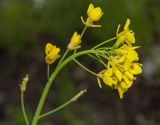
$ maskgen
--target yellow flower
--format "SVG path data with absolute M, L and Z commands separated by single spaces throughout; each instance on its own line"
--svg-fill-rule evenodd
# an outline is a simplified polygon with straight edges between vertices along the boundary
M 112 68 L 104 70 L 106 71 L 102 73 L 100 73 L 102 74 L 97 76 L 101 76 L 101 78 L 105 84 L 109 86 L 114 89 L 117 89 L 119 93 L 120 98 L 123 98 L 123 93 L 127 91 L 130 86 L 131 88 L 131 86 L 133 82 L 133 80 L 128 79 L 120 70 L 112 67 Z M 98 77 L 97 79 L 100 84 L 100 88 L 101 86 L 100 80 Z M 112 72 L 115 72 L 111 74 L 112 73 L 109 71 L 113 70 Z
M 112 84 L 117 84 L 117 80 L 115 78 L 115 81 L 112 77 L 104 76 L 103 79 L 104 83 L 109 86 L 112 87 L 114 85 Z
M 112 67 L 102 72 L 99 72 L 102 74 L 97 76 L 101 76 L 100 78 L 102 79 L 104 83 L 114 89 L 117 89 L 119 94 L 120 98 L 123 98 L 123 95 L 128 89 L 129 88 L 132 86 L 133 82 L 133 80 L 135 80 L 134 76 L 133 75 L 135 74 L 132 74 L 128 71 L 124 72 L 117 68 L 119 68 L 118 66 L 116 67 Z
M 130 46 L 127 46 L 125 43 L 124 45 L 117 49 L 116 49 L 115 53 L 116 51 L 117 57 L 119 57 L 117 60 L 122 63 L 122 62 L 126 63 L 124 64 L 127 65 L 132 62 L 134 61 L 138 61 L 139 60 L 138 53 L 134 50 L 137 48 L 139 48 L 139 46 L 134 47 Z
M 121 46 L 120 48 L 116 49 L 115 50 L 111 56 L 109 57 L 108 66 L 107 64 L 108 68 L 107 69 L 100 72 L 97 76 L 98 78 L 97 79 L 100 86 L 101 87 L 102 87 L 101 84 L 100 79 L 102 79 L 104 83 L 113 89 L 119 90 L 118 91 L 120 98 L 123 98 L 124 93 L 128 91 L 128 90 L 132 85 L 134 81 L 135 80 L 136 80 L 135 76 L 142 73 L 142 64 L 136 62 L 139 60 L 138 54 L 135 50 L 136 48 L 140 48 L 138 46 L 134 47 L 124 44 L 126 45 Z
M 128 71 L 132 74 L 137 75 L 142 73 L 142 67 L 141 69 L 142 64 L 137 63 L 133 63 Z
M 109 77 L 113 75 L 113 69 L 111 68 L 107 69 L 109 70 L 105 70 L 104 75 L 105 76 L 109 76 Z
M 134 50 L 139 47 L 136 46 L 136 47 L 129 46 L 125 44 L 125 45 L 122 46 L 114 51 L 113 55 L 110 56 L 110 60 L 108 62 L 108 67 L 107 69 L 100 72 L 97 76 L 98 77 L 97 79 L 100 86 L 101 88 L 101 84 L 100 79 L 102 79 L 104 83 L 114 89 L 118 90 L 118 91 L 120 98 L 123 98 L 123 94 L 132 86 L 134 80 L 136 80 L 135 75 L 142 73 L 142 69 L 141 66 L 143 65 L 136 62 L 137 61 L 139 60 L 138 53 Z
M 88 16 L 90 19 L 90 20 L 95 21 L 101 20 L 99 19 L 102 17 L 103 13 L 101 8 L 100 7 L 96 7 L 96 9 L 92 3 L 91 3 L 88 8 L 87 12 Z
M 132 30 L 129 29 L 130 21 L 130 19 L 127 19 L 126 23 L 124 27 L 124 31 L 123 31 L 119 33 L 118 33 L 120 28 L 120 24 L 117 29 L 117 35 L 116 33 L 117 37 L 117 40 L 115 46 L 118 47 L 119 45 L 124 43 L 125 42 L 130 45 L 135 43 L 134 31 L 133 33 Z
M 132 51 L 129 51 L 126 57 L 126 60 L 130 62 L 136 61 L 140 60 L 139 59 L 137 52 L 134 50 L 130 50 Z
M 140 48 L 140 46 L 129 46 L 126 44 L 125 44 L 120 47 L 121 48 L 116 49 L 116 53 L 119 54 L 124 54 L 129 52 L 127 51 L 131 51 L 134 50 L 138 48 Z
M 105 84 L 111 87 L 114 85 L 116 85 L 118 81 L 118 78 L 113 74 L 113 70 L 114 69 L 110 68 L 106 70 L 105 69 L 104 75 L 103 73 L 102 78 Z
M 67 48 L 70 50 L 74 50 L 81 47 L 79 44 L 81 43 L 81 37 L 77 32 L 73 32 L 75 33 L 73 34 L 69 44 L 68 44 Z
M 45 52 L 46 56 L 45 59 L 47 64 L 51 64 L 57 60 L 60 56 L 59 54 L 60 50 L 60 49 L 56 47 L 57 46 L 50 44 L 52 43 L 47 43 L 46 45 Z
M 85 22 L 82 16 L 81 19 L 83 23 L 84 24 L 88 27 L 101 27 L 101 25 L 93 25 L 93 22 L 96 21 L 100 20 L 103 14 L 102 9 L 99 7 L 93 7 L 95 6 L 91 3 L 88 8 L 87 13 L 88 17 L 86 21 Z

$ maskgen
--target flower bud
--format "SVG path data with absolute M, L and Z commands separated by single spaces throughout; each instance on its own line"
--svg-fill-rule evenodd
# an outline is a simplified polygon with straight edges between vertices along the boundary
M 29 80 L 29 75 L 27 74 L 23 79 L 21 84 L 20 85 L 20 90 L 22 91 L 26 91 L 26 87 Z
M 45 52 L 46 56 L 45 59 L 47 64 L 51 64 L 57 60 L 60 56 L 60 54 L 59 56 L 60 48 L 56 47 L 57 46 L 50 44 L 52 43 L 47 43 L 46 45 Z
M 81 43 L 81 36 L 76 32 L 75 31 L 71 38 L 70 42 L 67 47 L 69 50 L 74 50 L 81 47 L 80 46 L 79 44 Z
M 100 7 L 96 7 L 96 9 L 93 4 L 90 4 L 87 11 L 88 17 L 91 19 L 89 20 L 96 21 L 100 20 L 101 16 L 102 18 L 103 13 L 101 8 Z

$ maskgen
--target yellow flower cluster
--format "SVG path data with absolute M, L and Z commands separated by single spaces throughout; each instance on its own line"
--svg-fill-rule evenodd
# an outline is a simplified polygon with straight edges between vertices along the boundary
M 129 29 L 130 21 L 130 19 L 127 19 L 126 23 L 124 26 L 123 31 L 119 32 L 120 26 L 119 24 L 118 26 L 116 35 L 117 39 L 117 40 L 111 51 L 111 53 L 106 53 L 109 55 L 104 55 L 104 50 L 101 54 L 101 52 L 97 53 L 98 54 L 100 53 L 101 56 L 106 57 L 108 61 L 107 68 L 99 73 L 97 74 L 97 78 L 99 86 L 102 87 L 101 84 L 101 80 L 107 85 L 114 89 L 118 90 L 120 98 L 123 98 L 123 94 L 132 86 L 133 82 L 136 78 L 135 76 L 142 73 L 142 64 L 138 63 L 139 59 L 138 54 L 135 50 L 140 47 L 138 46 L 132 46 L 135 42 L 134 32 L 133 31 Z M 90 4 L 88 8 L 87 13 L 88 17 L 86 21 L 84 21 L 83 17 L 81 17 L 82 21 L 85 25 L 86 26 L 81 34 L 79 34 L 76 32 L 74 32 L 67 47 L 67 50 L 65 54 L 64 55 L 68 52 L 68 50 L 75 50 L 81 47 L 81 39 L 87 27 L 100 27 L 100 25 L 93 25 L 93 21 L 98 21 L 102 17 L 103 13 L 100 7 L 96 7 L 95 8 L 93 4 Z M 60 49 L 50 43 L 47 43 L 45 51 L 46 55 L 45 59 L 47 64 L 51 64 L 57 60 L 60 56 L 59 54 L 60 50 Z M 103 61 L 104 60 L 100 60 L 100 62 Z
M 85 29 L 81 34 L 81 35 L 76 32 L 73 33 L 75 34 L 73 34 L 69 43 L 67 47 L 68 50 L 75 50 L 81 47 L 81 37 L 83 36 L 84 32 L 86 29 L 86 27 L 100 27 L 100 25 L 93 25 L 93 21 L 98 21 L 101 17 L 103 14 L 103 13 L 100 7 L 96 7 L 96 9 L 93 4 L 90 4 L 88 8 L 87 13 L 88 17 L 86 23 L 83 19 L 83 17 L 81 17 L 82 21 L 86 26 L 84 29 Z M 54 45 L 50 44 L 52 43 L 47 43 L 46 46 L 45 50 L 46 58 L 45 56 L 46 63 L 50 65 L 51 64 L 57 60 L 60 56 L 59 54 L 60 50 L 60 48 L 58 48 Z
M 87 13 L 88 17 L 86 21 L 85 22 L 82 16 L 81 18 L 82 22 L 88 27 L 101 27 L 101 25 L 93 25 L 93 22 L 96 21 L 100 20 L 101 16 L 102 18 L 103 13 L 101 8 L 100 7 L 96 7 L 96 9 L 92 3 L 91 3 L 88 8 Z
M 135 75 L 142 73 L 142 67 L 141 69 L 142 64 L 136 62 L 139 60 L 138 53 L 134 50 L 140 47 L 138 46 L 133 47 L 131 44 L 124 44 L 118 48 L 115 49 L 113 53 L 109 58 L 108 64 L 106 69 L 102 71 L 98 74 L 98 82 L 100 87 L 101 87 L 100 78 L 102 79 L 104 83 L 114 89 L 117 89 L 119 93 L 120 98 L 123 98 L 123 94 L 132 86 L 133 82 L 136 78 L 135 79 Z M 133 38 L 133 33 L 128 30 L 120 33 L 119 37 L 116 39 L 118 39 L 121 37 L 125 38 L 125 42 L 124 40 L 123 43 L 126 42 L 126 43 L 128 42 L 133 43 L 129 40 L 132 40 L 136 38 Z M 124 29 L 126 30 L 129 24 L 127 19 L 127 22 Z M 130 34 L 132 35 L 127 35 Z
M 121 45 L 125 42 L 129 45 L 136 43 L 135 42 L 134 32 L 133 31 L 129 29 L 130 21 L 130 19 L 127 19 L 126 24 L 124 26 L 124 31 L 123 31 L 119 33 L 118 34 L 120 27 L 120 25 L 118 25 L 117 31 L 116 36 L 117 34 L 117 41 L 115 45 L 117 48 L 120 44 Z
M 74 32 L 73 36 L 71 38 L 70 42 L 67 47 L 69 51 L 70 50 L 74 50 L 81 47 L 80 45 L 81 41 L 81 36 L 76 32 Z
M 56 47 L 57 46 L 50 44 L 52 43 L 47 43 L 46 45 L 45 52 L 46 56 L 45 59 L 47 64 L 51 64 L 57 60 L 60 56 L 59 54 L 60 50 L 60 49 Z

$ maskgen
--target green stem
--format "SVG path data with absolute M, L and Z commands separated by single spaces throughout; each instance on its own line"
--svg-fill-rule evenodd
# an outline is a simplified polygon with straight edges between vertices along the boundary
M 21 106 L 23 114 L 26 124 L 27 125 L 29 125 L 29 123 L 26 113 L 24 103 L 24 91 L 21 91 Z
M 85 26 L 80 36 L 80 40 L 81 40 L 87 28 L 87 26 Z M 74 51 L 74 55 L 77 51 L 77 50 L 76 48 Z
M 97 50 L 104 50 L 105 51 L 115 49 L 112 47 L 104 47 L 96 49 Z
M 69 51 L 68 48 L 63 55 L 61 59 L 58 64 L 58 65 L 64 60 L 67 55 Z
M 87 26 L 85 26 L 80 36 L 80 38 L 82 38 L 87 28 Z
M 77 50 L 76 48 L 74 51 L 74 55 L 77 51 Z
M 117 37 L 113 37 L 113 38 L 107 40 L 99 44 L 92 48 L 93 49 L 95 49 L 102 45 L 114 40 L 118 38 Z
M 101 57 L 102 57 L 107 60 L 109 59 L 109 57 L 102 53 L 97 54 Z
M 99 59 L 106 68 L 106 64 L 97 53 L 96 56 L 98 59 L 98 61 Z
M 87 90 L 86 89 L 79 92 L 79 93 L 74 96 L 68 101 L 56 108 L 46 113 L 41 115 L 39 118 L 39 119 L 42 118 L 43 118 L 56 112 L 64 108 L 71 103 L 74 102 L 82 96 Z
M 75 59 L 73 60 L 81 67 L 88 72 L 96 76 L 98 75 L 83 65 Z
M 49 80 L 50 74 L 50 65 L 48 63 L 47 70 L 47 77 Z
M 53 81 L 57 75 L 65 65 L 72 61 L 74 58 L 87 54 L 92 53 L 94 53 L 94 50 L 85 50 L 87 51 L 83 51 L 72 55 L 65 60 L 59 65 L 57 66 L 55 70 L 51 75 L 48 81 L 49 82 L 47 82 L 42 94 L 36 110 L 35 114 L 33 118 L 32 124 L 30 125 L 37 125 L 41 111 L 43 107 L 45 101 L 49 90 L 51 86 Z
M 103 61 L 97 57 L 97 58 L 93 56 L 90 54 L 87 55 L 94 59 L 98 61 L 100 63 L 105 67 L 106 67 L 106 64 L 103 62 L 105 61 Z
M 99 63 L 105 65 L 103 66 L 107 65 L 102 62 L 102 61 L 90 54 L 88 54 L 88 56 L 98 61 Z

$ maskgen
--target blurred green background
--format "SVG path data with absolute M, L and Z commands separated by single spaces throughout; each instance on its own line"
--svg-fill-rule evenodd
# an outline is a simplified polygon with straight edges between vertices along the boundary
M 25 104 L 31 120 L 42 91 L 45 85 L 46 79 L 46 69 L 47 67 L 44 60 L 44 47 L 47 42 L 52 42 L 61 48 L 61 54 L 63 53 L 72 34 L 75 31 L 81 32 L 84 27 L 80 20 L 80 16 L 87 18 L 86 11 L 90 2 L 103 8 L 104 14 L 101 20 L 97 23 L 102 25 L 102 28 L 89 28 L 85 34 L 82 45 L 82 49 L 88 48 L 97 44 L 98 43 L 115 36 L 116 28 L 119 23 L 123 25 L 128 17 L 131 19 L 131 28 L 135 32 L 136 40 L 136 45 L 142 46 L 139 52 L 143 65 L 143 74 L 137 78 L 137 80 L 133 86 L 125 95 L 124 99 L 120 100 L 117 93 L 105 85 L 101 90 L 97 84 L 96 78 L 87 73 L 74 63 L 70 63 L 58 76 L 48 96 L 44 111 L 46 111 L 63 103 L 80 90 L 86 88 L 89 90 L 80 100 L 61 111 L 56 113 L 48 118 L 40 120 L 40 124 L 45 125 L 113 125 L 160 125 L 160 24 L 160 0 L 86 0 L 82 1 L 68 0 L 0 0 L 0 64 L 1 68 L 0 73 L 0 125 L 24 125 L 24 119 L 23 119 L 20 107 L 20 97 L 19 84 L 26 73 L 30 74 L 30 80 L 25 97 Z M 81 61 L 97 73 L 103 68 L 91 59 L 83 57 Z

